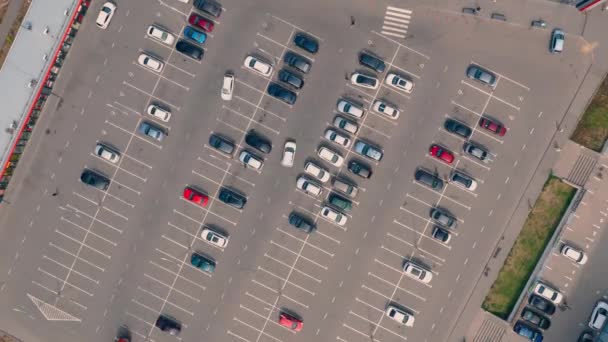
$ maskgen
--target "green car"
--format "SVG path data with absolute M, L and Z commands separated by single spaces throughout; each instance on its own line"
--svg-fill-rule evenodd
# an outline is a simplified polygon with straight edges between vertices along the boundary
M 193 253 L 191 257 L 191 263 L 193 266 L 198 268 L 205 272 L 212 273 L 214 272 L 216 264 L 215 261 L 205 256 L 201 255 L 197 253 Z
M 352 202 L 349 200 L 343 197 L 333 193 L 329 196 L 328 200 L 330 204 L 344 211 L 350 211 L 352 208 Z

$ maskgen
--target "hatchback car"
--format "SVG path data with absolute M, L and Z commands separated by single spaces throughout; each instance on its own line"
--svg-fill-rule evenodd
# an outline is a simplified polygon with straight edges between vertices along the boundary
M 307 161 L 304 167 L 304 170 L 306 173 L 311 175 L 322 182 L 325 183 L 330 179 L 330 172 L 321 166 L 311 161 Z
M 538 282 L 536 286 L 534 288 L 534 293 L 552 302 L 552 303 L 557 305 L 561 303 L 563 296 L 560 292 L 541 282 Z
M 234 88 L 235 78 L 233 74 L 227 73 L 223 76 L 223 80 L 221 90 L 221 98 L 226 101 L 230 101 L 232 99 Z
M 588 322 L 589 327 L 595 330 L 601 330 L 605 324 L 608 317 L 608 303 L 602 301 L 598 301 L 591 315 L 589 323 Z
M 190 261 L 191 265 L 205 272 L 209 273 L 213 273 L 215 270 L 216 264 L 215 260 L 211 259 L 211 258 L 201 254 L 195 252 L 193 253 L 192 253 Z
M 313 38 L 301 32 L 298 32 L 294 37 L 293 41 L 295 45 L 308 52 L 312 54 L 316 54 L 318 52 L 319 46 L 318 42 Z
M 306 59 L 303 57 L 291 52 L 289 52 L 285 54 L 284 58 L 284 62 L 289 66 L 294 68 L 299 71 L 303 73 L 307 73 L 309 72 L 311 67 L 311 63 Z
M 344 161 L 344 158 L 338 153 L 326 147 L 320 147 L 317 152 L 318 156 L 322 159 L 328 162 L 337 167 L 341 167 Z
M 214 23 L 211 21 L 199 15 L 198 14 L 192 13 L 189 17 L 188 21 L 190 25 L 196 26 L 196 27 L 200 28 L 206 32 L 212 32 L 214 28 Z
M 149 137 L 153 138 L 154 140 L 161 141 L 164 139 L 165 135 L 164 131 L 159 127 L 153 124 L 146 122 L 141 122 L 140 127 L 139 125 L 138 131 L 142 134 Z
M 351 210 L 352 210 L 352 202 L 349 200 L 337 194 L 333 193 L 331 193 L 328 197 L 328 203 L 341 210 L 347 212 Z
M 219 135 L 215 134 L 211 134 L 208 141 L 210 146 L 218 151 L 231 156 L 233 154 L 235 147 L 233 143 L 227 139 Z
M 147 114 L 148 114 L 164 122 L 168 122 L 170 120 L 171 116 L 171 112 L 158 105 L 154 104 L 150 104 L 146 110 Z
M 456 120 L 449 118 L 444 122 L 444 128 L 449 132 L 465 139 L 468 139 L 471 135 L 473 130 L 464 124 Z
M 297 89 L 301 89 L 302 88 L 304 84 L 304 80 L 298 75 L 286 69 L 283 69 L 279 71 L 278 75 L 278 79 L 286 84 L 287 84 Z
M 295 104 L 297 97 L 296 93 L 283 87 L 276 83 L 270 83 L 267 89 L 268 94 L 289 105 Z
M 252 153 L 246 150 L 242 150 L 239 156 L 239 161 L 241 161 L 245 167 L 248 167 L 256 170 L 260 170 L 262 168 L 263 164 L 263 160 Z
M 245 58 L 244 63 L 244 67 L 265 77 L 269 77 L 273 71 L 273 67 L 268 63 L 262 60 L 257 57 L 249 55 Z
M 120 154 L 113 149 L 105 145 L 106 144 L 97 143 L 94 149 L 94 154 L 99 157 L 112 163 L 116 164 L 120 159 Z
M 492 73 L 485 69 L 479 66 L 471 64 L 466 70 L 466 74 L 468 78 L 476 80 L 493 88 L 496 84 L 496 76 Z
M 427 284 L 431 281 L 433 276 L 431 272 L 423 267 L 411 261 L 406 261 L 403 266 L 403 270 L 405 275 L 420 282 Z
M 106 2 L 101 8 L 97 18 L 96 21 L 97 26 L 102 29 L 106 29 L 108 26 L 114 14 L 116 9 L 116 5 L 110 2 Z
M 435 222 L 446 228 L 453 229 L 455 228 L 457 222 L 456 218 L 452 216 L 449 212 L 443 209 L 439 208 L 432 208 L 429 213 L 430 218 Z
M 321 210 L 320 214 L 323 218 L 340 226 L 344 226 L 347 221 L 347 217 L 343 214 L 336 210 L 328 206 L 324 206 Z
M 352 173 L 360 177 L 368 179 L 371 177 L 372 173 L 371 168 L 368 166 L 360 162 L 355 160 L 351 160 L 348 164 L 348 170 Z
M 530 327 L 523 323 L 523 322 L 520 321 L 515 324 L 513 331 L 517 333 L 519 335 L 526 338 L 531 341 L 536 342 L 542 342 L 543 340 L 543 336 L 541 332 L 534 328 Z
M 177 336 L 181 331 L 181 323 L 174 319 L 174 318 L 164 315 L 160 315 L 157 319 L 155 323 L 155 326 L 161 330 L 161 331 L 166 332 L 173 336 Z
M 448 164 L 452 164 L 453 160 L 454 162 L 454 157 L 453 153 L 436 144 L 432 144 L 430 147 L 429 152 L 430 155 Z
M 435 190 L 441 190 L 444 185 L 443 181 L 433 173 L 424 169 L 418 168 L 415 173 L 415 180 L 422 184 L 427 186 Z
M 358 130 L 358 126 L 356 123 L 345 118 L 340 116 L 336 116 L 334 119 L 333 124 L 334 126 L 352 134 L 356 134 Z
M 551 36 L 550 45 L 550 52 L 555 53 L 560 53 L 563 51 L 565 39 L 565 35 L 563 31 L 560 29 L 555 28 L 557 29 L 554 29 Z
M 81 174 L 80 179 L 83 183 L 101 190 L 107 190 L 110 184 L 110 179 L 104 175 L 96 171 L 89 169 L 84 169 Z
M 224 248 L 228 245 L 229 238 L 223 234 L 208 228 L 206 228 L 202 230 L 201 234 L 201 238 L 208 243 L 220 248 Z
M 267 154 L 271 152 L 272 146 L 270 141 L 266 138 L 253 130 L 250 130 L 245 137 L 245 142 L 259 151 Z
M 147 30 L 146 32 L 147 36 L 155 40 L 167 45 L 171 45 L 174 43 L 175 39 L 174 35 L 173 35 L 164 29 L 155 25 L 150 25 Z
M 325 138 L 334 143 L 343 147 L 347 148 L 349 147 L 351 143 L 351 139 L 345 135 L 341 134 L 330 128 L 331 129 L 327 129 L 324 135 Z
M 450 183 L 470 191 L 474 191 L 477 187 L 477 181 L 468 175 L 461 171 L 455 170 L 450 173 L 449 181 Z
M 343 99 L 341 99 L 337 104 L 337 110 L 341 113 L 348 114 L 357 118 L 362 118 L 364 114 L 364 111 L 362 107 L 354 103 L 349 100 Z
M 297 146 L 295 142 L 293 141 L 286 141 L 284 146 L 283 153 L 281 161 L 281 165 L 282 165 L 286 167 L 292 167 L 294 162 Z
M 433 228 L 431 236 L 435 239 L 446 244 L 451 240 L 451 234 L 445 229 L 439 226 L 435 225 Z
M 528 299 L 528 304 L 532 307 L 548 315 L 552 315 L 555 311 L 556 307 L 552 303 L 545 299 L 539 296 L 535 295 L 531 295 Z
M 469 141 L 464 143 L 463 148 L 464 152 L 470 155 L 483 162 L 487 163 L 488 161 L 488 152 L 480 145 L 476 143 Z
M 241 209 L 245 207 L 247 201 L 246 197 L 228 188 L 222 187 L 219 192 L 218 196 L 219 200 L 228 205 L 236 208 Z
M 186 26 L 184 29 L 183 33 L 184 37 L 185 37 L 200 44 L 202 44 L 206 41 L 207 37 L 205 33 L 195 29 L 194 28 L 190 26 Z
M 139 55 L 138 59 L 138 63 L 142 66 L 150 70 L 157 72 L 161 72 L 164 66 L 164 63 L 157 59 L 145 53 L 143 53 Z
M 193 2 L 193 6 L 198 9 L 212 16 L 217 18 L 221 15 L 222 9 L 221 5 L 213 1 L 207 0 L 194 0 Z
M 183 198 L 193 203 L 203 207 L 206 207 L 208 203 L 209 199 L 209 197 L 205 194 L 189 186 L 188 186 L 184 188 L 183 194 Z
M 372 108 L 375 112 L 382 114 L 391 119 L 395 120 L 399 117 L 400 113 L 396 106 L 392 105 L 385 101 L 381 100 L 376 100 L 373 105 Z
M 296 331 L 301 331 L 303 327 L 303 323 L 302 320 L 287 313 L 283 312 L 281 312 L 279 318 L 279 324 L 289 329 Z
M 313 222 L 307 219 L 307 218 L 300 214 L 295 212 L 291 212 L 288 218 L 288 223 L 294 227 L 304 232 L 309 233 L 313 232 L 315 228 L 315 226 Z
M 549 328 L 551 324 L 550 320 L 539 313 L 529 308 L 524 308 L 521 313 L 521 318 L 528 323 L 537 327 L 545 330 Z
M 487 117 L 482 117 L 479 121 L 479 125 L 480 127 L 493 133 L 500 136 L 504 136 L 506 133 L 507 129 L 501 123 L 494 119 Z
M 379 148 L 361 140 L 357 140 L 354 146 L 354 151 L 359 154 L 363 156 L 376 161 L 380 161 L 383 157 L 383 153 L 380 148 Z
M 352 198 L 356 197 L 358 193 L 359 189 L 354 185 L 339 179 L 335 178 L 332 181 L 332 185 L 334 189 Z
M 322 188 L 320 185 L 308 178 L 303 176 L 301 176 L 297 179 L 296 183 L 296 187 L 301 190 L 308 194 L 318 197 L 322 194 Z
M 385 72 L 384 71 L 387 65 L 381 59 L 367 52 L 363 52 L 359 54 L 359 63 L 364 66 L 369 68 L 379 73 Z
M 414 83 L 411 81 L 405 78 L 394 73 L 389 73 L 386 78 L 385 81 L 386 84 L 400 91 L 403 91 L 407 93 L 411 93 L 412 92 L 414 87 Z
M 379 83 L 378 79 L 372 76 L 367 75 L 360 73 L 355 72 L 351 76 L 351 83 L 354 85 L 366 88 L 373 89 L 377 89 L 379 85 Z
M 386 312 L 386 316 L 399 323 L 403 325 L 408 327 L 412 327 L 414 322 L 414 316 L 406 312 L 400 308 L 396 306 L 392 305 L 388 305 Z
M 204 54 L 204 50 L 197 46 L 184 40 L 179 40 L 175 47 L 175 50 L 186 56 L 198 61 L 202 60 Z
M 587 261 L 587 255 L 582 251 L 566 244 L 564 244 L 561 249 L 561 254 L 571 260 L 581 265 L 585 264 Z

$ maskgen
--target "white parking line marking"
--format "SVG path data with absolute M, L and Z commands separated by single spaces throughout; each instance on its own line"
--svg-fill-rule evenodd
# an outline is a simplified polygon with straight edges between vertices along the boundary
M 130 135 L 131 138 L 134 137 L 160 149 L 162 149 L 162 146 L 154 143 L 147 138 L 140 136 L 134 132 L 131 132 L 107 120 L 104 122 L 125 132 Z M 139 127 L 139 122 L 138 125 Z
M 249 104 L 257 109 L 261 110 L 266 113 L 270 114 L 275 117 L 283 121 L 284 122 L 286 122 L 286 119 L 281 116 L 266 109 L 259 106 L 259 102 L 257 105 L 241 97 L 235 95 L 234 97 L 248 104 Z M 265 94 L 260 98 L 260 104 Z M 252 118 L 255 116 L 256 112 L 253 113 Z
M 295 252 L 286 247 L 283 246 L 277 243 L 272 240 L 270 240 L 270 243 L 292 254 L 297 255 L 299 254 Z M 299 255 L 299 258 L 301 258 L 325 270 L 328 270 L 328 268 L 308 258 L 301 255 Z
M 174 287 L 159 280 L 151 276 L 146 273 L 144 273 L 144 276 L 166 287 L 171 289 L 177 293 L 189 298 L 198 303 L 200 303 L 200 300 L 185 293 L 184 292 L 174 288 Z
M 84 243 L 84 240 L 82 241 L 76 239 L 62 232 L 55 228 L 55 232 L 67 238 L 68 239 L 73 241 L 77 243 L 82 247 L 83 246 L 103 256 L 108 259 L 111 259 L 110 255 L 104 253 L 100 251 L 95 248 L 88 245 Z M 78 251 L 76 255 L 79 255 Z M 79 246 L 79 250 L 80 252 L 80 248 Z M 86 235 L 85 238 L 86 240 Z
M 187 310 L 176 304 L 171 302 L 172 301 L 167 301 L 167 303 L 176 308 L 179 309 L 192 316 L 194 316 L 194 313 L 188 310 Z M 143 288 L 139 286 L 137 288 L 143 292 L 146 293 L 151 296 L 162 301 L 164 299 L 163 298 L 151 292 L 146 290 Z
M 388 332 L 393 335 L 398 337 L 403 340 L 407 340 L 407 338 L 396 333 L 382 326 L 378 323 L 375 323 L 368 319 L 364 317 L 357 314 L 351 310 L 349 313 L 373 325 L 375 325 L 376 329 L 379 328 L 383 329 L 383 330 Z M 383 314 L 382 318 L 384 316 Z
M 251 123 L 255 124 L 272 132 L 278 135 L 280 132 L 264 124 L 257 121 L 250 117 L 246 116 L 243 114 L 231 108 L 224 105 L 223 104 L 222 108 L 226 109 L 235 114 L 246 119 L 251 121 Z
M 456 106 L 465 110 L 476 115 L 481 118 L 483 116 L 482 113 L 479 113 L 467 107 L 456 102 L 452 100 L 451 103 Z
M 98 206 L 101 204 L 84 196 L 76 192 L 73 192 L 73 194 L 91 203 L 96 206 Z M 69 206 L 68 204 L 67 206 Z
M 249 324 L 242 321 L 236 317 L 233 317 L 233 321 L 234 320 L 250 328 L 255 331 L 259 332 L 260 334 L 259 336 L 263 335 L 268 337 L 278 342 L 283 342 L 283 341 L 265 332 Z
M 152 166 L 149 165 L 145 163 L 138 160 L 139 159 L 134 158 L 127 154 L 124 154 L 121 156 L 125 157 L 129 158 L 129 159 L 134 161 L 148 168 L 148 169 L 152 169 Z
M 258 32 L 256 34 L 261 37 L 279 46 L 283 47 L 284 50 L 289 50 L 293 52 L 299 52 L 294 49 L 277 41 Z M 314 57 L 306 56 L 306 60 L 307 59 L 314 63 L 315 61 Z
M 481 64 L 474 61 L 471 61 L 471 63 L 475 64 L 484 68 L 488 70 L 490 70 L 501 78 L 503 78 L 527 90 L 528 91 L 530 91 L 530 88 L 505 76 Z
M 315 35 L 310 32 L 299 27 L 285 20 L 273 15 L 271 15 L 271 17 L 280 21 L 288 25 L 293 27 L 293 28 L 306 33 L 311 36 L 317 39 L 322 42 L 325 40 L 319 37 L 320 36 Z
M 246 131 L 231 124 L 222 120 L 221 118 L 217 117 L 216 120 L 217 121 L 224 124 L 225 125 L 245 135 Z
M 195 78 L 196 74 L 192 73 L 189 72 L 181 68 L 180 68 L 175 65 L 171 63 L 166 62 L 165 64 L 175 69 L 184 73 L 193 78 Z M 200 65 L 200 62 L 196 61 L 194 62 L 198 62 Z M 203 49 L 206 51 L 206 50 L 204 47 Z
M 115 109 L 110 111 L 110 114 L 115 115 L 115 111 L 114 110 L 118 111 L 124 115 L 127 116 L 129 116 L 129 113 L 109 103 L 107 103 L 106 106 L 111 108 L 113 109 Z
M 305 289 L 305 288 L 294 283 L 285 278 L 279 276 L 259 266 L 256 268 L 278 279 L 283 281 L 285 284 L 289 284 L 303 291 L 308 293 L 313 296 L 315 296 L 315 292 Z
M 125 216 L 120 214 L 115 211 L 108 208 L 104 206 L 102 206 L 102 210 L 103 209 L 113 214 L 118 217 L 122 218 L 123 219 L 126 221 L 128 221 L 128 217 Z
M 436 204 L 431 204 L 424 201 L 416 197 L 411 195 L 408 193 L 406 193 L 406 197 L 416 200 L 417 202 L 421 203 L 430 208 L 434 208 L 438 205 Z M 418 215 L 419 214 L 414 213 L 403 207 L 399 208 L 410 213 L 426 221 L 430 220 L 428 219 Z M 463 223 L 465 222 L 464 219 L 458 218 L 456 218 L 458 222 Z
M 375 31 L 370 31 L 373 33 L 388 40 L 401 47 L 411 51 L 419 55 L 428 60 L 431 58 L 428 56 L 418 51 L 411 48 L 396 41 L 395 40 L 388 37 Z
M 366 339 L 370 339 L 371 337 L 371 342 L 380 342 L 382 341 L 372 336 L 368 333 L 367 334 L 360 331 L 344 323 L 342 325 L 352 331 L 366 338 Z
M 71 209 L 89 218 L 95 222 L 98 222 L 107 227 L 121 234 L 123 233 L 123 231 L 93 216 L 88 214 L 81 210 L 67 203 L 66 207 Z
M 448 196 L 443 195 L 443 193 L 440 193 L 434 190 L 432 190 L 425 186 L 419 183 L 414 180 L 412 180 L 413 183 L 421 187 L 422 188 L 432 192 L 436 194 L 441 196 L 440 199 L 443 198 L 445 198 L 452 202 L 461 206 L 465 208 L 470 211 L 471 209 L 471 207 L 461 203 L 454 199 Z M 444 189 L 444 192 L 446 188 L 447 190 L 447 185 Z
M 110 162 L 102 158 L 100 158 L 94 154 L 92 152 L 91 155 L 95 157 L 105 163 L 120 170 L 121 171 L 139 179 L 145 182 L 148 180 L 146 178 L 139 176 L 125 169 L 120 167 L 116 164 Z
M 385 137 L 385 138 L 389 139 L 392 137 L 389 135 L 384 133 L 379 130 L 372 127 L 366 124 L 362 124 L 361 126 L 366 128 L 372 131 Z
M 236 178 L 237 179 L 250 185 L 253 187 L 255 187 L 255 183 L 254 183 L 243 178 L 230 172 L 226 171 L 229 175 Z M 197 157 L 198 160 L 207 164 L 211 166 L 220 170 L 222 170 L 221 168 L 216 165 L 212 163 L 199 157 Z M 229 163 L 228 168 L 231 166 Z
M 440 261 L 443 263 L 445 263 L 445 259 L 441 258 L 430 252 L 429 252 L 422 248 L 423 247 L 418 246 L 416 249 L 430 256 L 431 256 Z M 411 247 L 415 247 L 414 245 L 394 235 L 389 232 L 387 235 Z
M 86 233 L 87 232 L 87 228 L 81 226 L 76 223 L 69 220 L 62 216 L 61 215 L 60 220 L 66 222 L 83 231 Z M 118 245 L 114 242 L 102 236 L 91 231 L 90 234 L 110 244 L 115 247 Z
M 114 184 L 114 183 L 119 185 L 119 187 L 121 187 L 131 191 L 135 193 L 139 196 L 141 195 L 141 192 L 134 189 L 119 182 L 114 179 L 112 179 L 111 183 Z
M 81 261 L 95 268 L 96 268 L 102 272 L 105 272 L 105 269 L 81 257 L 77 256 L 77 255 L 66 250 L 56 245 L 49 241 L 49 245 L 63 252 L 68 255 L 72 256 L 73 257 L 77 260 Z
M 325 250 L 310 243 L 309 243 L 305 240 L 299 238 L 285 231 L 278 227 L 276 227 L 277 230 L 290 237 L 298 241 L 303 243 L 308 246 L 309 246 L 318 251 L 326 254 L 331 257 L 334 257 L 334 254 L 326 251 Z
M 193 170 L 191 172 L 196 175 L 209 181 L 218 186 L 221 186 L 221 184 L 204 175 Z
M 63 284 L 61 288 L 62 292 L 66 285 L 69 285 L 70 287 L 75 289 L 91 297 L 93 296 L 93 294 L 73 284 L 67 281 L 67 275 L 64 280 L 46 271 L 39 267 L 38 266 L 38 271 L 39 271 L 60 282 Z
M 75 270 L 72 271 L 72 272 L 79 275 L 84 278 L 98 285 L 99 285 L 99 281 L 88 276 L 82 273 Z M 43 258 L 48 260 L 58 265 L 59 266 L 68 270 L 71 268 L 65 265 L 64 265 L 58 261 L 55 260 L 51 258 L 46 255 L 43 255 Z
M 130 87 L 142 93 L 143 94 L 162 102 L 162 103 L 170 106 L 177 109 L 179 112 L 180 108 L 180 107 L 173 104 L 167 101 L 155 96 L 154 95 L 139 88 L 134 85 L 130 84 L 129 82 L 123 81 L 122 83 L 125 85 Z
M 159 79 L 163 79 L 177 86 L 182 88 L 187 91 L 191 90 L 190 89 L 190 88 L 183 85 L 164 76 L 163 75 L 153 71 L 151 71 L 148 69 L 133 61 L 132 64 L 135 65 L 144 70 L 150 72 L 159 77 Z M 163 62 L 167 65 L 171 65 L 169 63 Z M 125 83 L 124 80 L 123 83 Z
M 518 111 L 520 111 L 520 107 L 518 107 L 514 105 L 503 99 L 493 95 L 492 93 L 487 92 L 487 91 L 467 82 L 468 81 L 461 80 L 461 83 L 470 87 L 484 94 L 489 96 L 489 97 L 505 104 Z
M 227 330 L 227 334 L 231 335 L 241 340 L 241 341 L 248 342 L 252 342 L 248 340 L 247 339 L 240 336 L 234 333 L 229 330 Z
M 426 298 L 416 294 L 393 283 L 378 276 L 371 272 L 368 272 L 368 275 L 394 287 L 396 287 L 400 290 L 411 295 L 424 302 L 426 301 Z M 411 309 L 418 314 L 420 313 L 419 311 L 415 310 Z
M 308 278 L 313 280 L 318 283 L 321 283 L 321 280 L 310 275 L 294 267 L 292 268 L 300 274 L 303 275 Z M 292 267 L 286 263 L 271 256 L 268 253 L 264 253 L 264 256 L 280 264 L 289 268 Z
M 249 308 L 243 305 L 240 305 L 240 309 L 241 308 L 259 317 L 264 318 L 265 318 L 265 316 L 260 314 Z M 278 323 L 274 321 L 270 321 L 270 322 L 279 327 L 293 334 L 297 333 L 296 332 L 296 331 L 284 327 Z M 274 311 L 274 307 L 272 310 L 269 311 L 273 312 Z

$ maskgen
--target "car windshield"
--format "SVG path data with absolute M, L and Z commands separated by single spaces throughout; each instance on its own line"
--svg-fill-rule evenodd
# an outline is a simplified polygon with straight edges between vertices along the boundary
M 108 7 L 103 7 L 102 11 L 106 13 L 110 14 L 112 10 Z
M 373 85 L 375 84 L 375 80 L 373 78 L 362 75 L 359 75 L 357 79 L 357 82 L 366 84 Z
M 420 277 L 421 276 L 423 271 L 417 268 L 413 267 L 412 266 L 410 274 L 411 273 L 413 276 Z

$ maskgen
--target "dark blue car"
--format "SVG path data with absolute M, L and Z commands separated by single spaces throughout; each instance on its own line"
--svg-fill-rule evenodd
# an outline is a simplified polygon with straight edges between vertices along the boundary
M 520 321 L 518 321 L 515 325 L 513 329 L 514 331 L 515 332 L 521 336 L 525 337 L 531 341 L 536 342 L 541 342 L 543 341 L 543 337 L 542 333 L 538 330 L 530 327 L 524 324 Z

